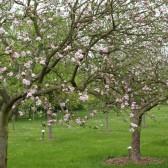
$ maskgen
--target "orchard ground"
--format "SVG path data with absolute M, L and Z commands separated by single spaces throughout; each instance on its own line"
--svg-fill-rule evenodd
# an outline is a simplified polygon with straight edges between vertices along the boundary
M 65 124 L 61 125 L 58 123 L 53 125 L 53 140 L 47 140 L 47 127 L 45 131 L 45 140 L 42 141 L 41 129 L 42 131 L 41 123 L 42 119 L 35 119 L 34 122 L 27 119 L 19 119 L 15 124 L 15 131 L 12 130 L 12 121 L 9 126 L 9 131 L 8 168 L 80 168 L 113 168 L 117 167 L 132 168 L 140 168 L 138 167 L 147 168 L 168 168 L 168 162 L 168 106 L 162 105 L 160 109 L 156 108 L 150 111 L 146 117 L 146 128 L 142 127 L 141 154 L 144 157 L 149 157 L 161 159 L 161 164 L 160 162 L 138 165 L 129 163 L 127 164 L 110 164 L 106 163 L 107 160 L 116 158 L 127 157 L 128 153 L 127 147 L 131 145 L 131 134 L 129 131 L 129 119 L 127 115 L 128 123 L 124 122 L 122 116 L 117 116 L 116 112 L 109 112 L 109 132 L 104 132 L 105 121 L 105 117 L 101 111 L 97 113 L 94 118 L 89 118 L 84 128 L 73 124 L 71 128 L 67 128 Z M 76 115 L 85 115 L 88 111 L 78 111 Z

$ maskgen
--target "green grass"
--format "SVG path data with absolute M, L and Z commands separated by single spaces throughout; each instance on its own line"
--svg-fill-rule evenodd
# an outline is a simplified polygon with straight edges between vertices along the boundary
M 141 151 L 142 156 L 147 156 L 161 158 L 165 160 L 164 164 L 154 165 L 156 164 L 144 165 L 135 165 L 131 164 L 122 166 L 110 165 L 106 165 L 102 162 L 108 158 L 112 158 L 124 156 L 127 156 L 127 148 L 131 143 L 131 135 L 129 131 L 129 123 L 125 123 L 122 117 L 117 117 L 116 113 L 110 113 L 109 130 L 108 134 L 104 132 L 104 125 L 102 128 L 100 124 L 104 124 L 104 117 L 101 112 L 97 114 L 94 119 L 89 119 L 85 128 L 74 125 L 69 130 L 64 124 L 61 128 L 60 124 L 55 124 L 53 130 L 53 140 L 41 140 L 41 120 L 35 120 L 35 122 L 24 120 L 20 120 L 16 122 L 14 132 L 12 129 L 12 123 L 9 124 L 8 164 L 8 168 L 113 168 L 117 167 L 132 168 L 168 168 L 168 112 L 168 108 L 162 105 L 160 111 L 156 108 L 148 114 L 155 114 L 155 121 L 149 117 L 146 118 L 147 122 L 147 128 L 142 128 Z M 98 129 L 89 128 L 89 125 L 93 127 L 97 125 Z M 47 130 L 46 128 L 45 136 L 47 137 Z M 81 114 L 84 115 L 84 110 Z

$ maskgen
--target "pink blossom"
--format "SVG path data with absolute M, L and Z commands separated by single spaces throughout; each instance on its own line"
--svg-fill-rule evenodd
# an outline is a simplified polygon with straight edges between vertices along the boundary
M 5 51 L 5 54 L 9 54 L 12 53 L 12 50 L 9 50 L 9 49 Z
M 41 41 L 41 37 L 39 35 L 37 38 L 36 36 L 36 41 Z
M 84 102 L 88 100 L 89 96 L 86 94 L 82 95 L 80 95 L 79 97 L 79 101 L 80 100 Z
M 139 126 L 134 123 L 131 123 L 131 126 L 135 128 Z
M 52 124 L 50 123 L 46 123 L 48 124 L 46 125 L 50 127 Z
M 151 90 L 152 89 L 147 86 L 144 86 L 142 89 L 142 90 L 147 91 Z
M 54 113 L 52 113 L 52 117 L 56 117 L 57 115 Z
M 23 71 L 22 73 L 21 71 L 21 75 L 23 75 L 23 76 L 27 74 Z
M 82 119 L 81 124 L 84 125 L 86 121 L 87 120 Z
M 52 115 L 52 111 L 49 109 L 47 112 L 48 115 Z
M 90 116 L 93 117 L 94 117 L 94 113 L 90 113 Z
M 81 120 L 82 119 L 78 118 L 76 119 L 76 123 L 80 125 L 81 124 Z
M 24 40 L 24 42 L 30 42 L 32 40 L 28 37 L 26 37 L 22 40 Z
M 165 9 L 162 7 L 160 7 L 159 10 L 161 12 L 163 12 Z
M 19 24 L 20 24 L 18 20 L 15 19 L 13 22 L 15 26 L 19 26 Z
M 4 34 L 5 32 L 4 28 L 2 27 L 0 27 L 0 34 Z
M 93 110 L 93 113 L 96 114 L 97 112 L 97 110 Z
M 20 35 L 18 35 L 17 39 L 20 40 L 22 40 L 24 38 Z
M 30 75 L 33 77 L 37 76 L 33 73 Z
M 75 59 L 75 58 L 72 57 L 71 60 L 73 62 L 77 61 Z
M 84 120 L 88 120 L 88 116 L 86 116 L 85 115 Z
M 108 50 L 108 47 L 105 47 L 100 50 L 103 52 L 108 52 L 109 48 Z
M 27 22 L 28 25 L 32 24 L 32 22 L 33 21 L 29 20 Z
M 14 58 L 19 58 L 20 56 L 20 54 L 16 52 L 14 52 L 12 56 Z
M 30 98 L 32 98 L 34 93 L 35 93 L 35 90 L 29 90 L 31 91 L 27 93 L 27 97 Z
M 45 23 L 47 22 L 45 18 L 42 22 Z
M 16 77 L 18 79 L 20 79 L 21 75 L 19 74 L 17 74 Z
M 50 47 L 53 49 L 56 49 L 57 47 L 58 46 L 54 46 L 52 43 Z
M 61 58 L 63 58 L 63 55 L 58 53 L 58 57 Z
M 110 18 L 110 16 L 108 15 L 104 17 L 106 18 L 104 19 L 109 20 Z
M 71 46 L 67 46 L 64 50 L 65 51 L 69 50 L 70 48 L 71 50 Z
M 74 87 L 70 86 L 68 86 L 69 91 L 72 93 L 75 89 Z
M 31 51 L 29 51 L 25 52 L 29 55 L 31 55 Z
M 26 79 L 24 79 L 22 80 L 23 84 L 28 85 L 30 85 L 30 81 Z
M 26 115 L 25 114 L 25 112 L 19 111 L 19 115 L 22 116 Z
M 10 72 L 9 71 L 8 76 L 11 76 L 9 77 L 13 76 L 13 72 Z
M 69 120 L 70 114 L 65 114 L 64 116 L 64 120 L 65 122 Z
M 109 85 L 105 85 L 105 89 L 109 89 Z
M 124 102 L 125 106 L 129 106 L 129 103 L 126 101 Z
M 134 128 L 131 128 L 129 131 L 133 133 L 135 131 Z
M 26 52 L 24 51 L 22 51 L 21 54 L 24 58 L 26 56 Z
M 75 54 L 75 58 L 79 60 L 81 60 L 83 57 L 82 50 L 78 50 Z
M 118 98 L 117 97 L 116 102 L 120 102 L 121 104 L 122 100 L 123 99 Z
M 136 102 L 132 102 L 131 106 L 131 110 L 139 109 L 139 107 L 140 106 L 136 105 Z
M 73 0 L 67 0 L 68 3 L 73 3 Z
M 60 103 L 61 108 L 62 107 L 65 107 L 65 103 Z
M 163 39 L 160 37 L 158 37 L 157 41 L 160 42 L 162 42 Z
M 41 60 L 40 63 L 41 65 L 45 65 L 45 60 Z
M 32 92 L 28 92 L 27 97 L 32 97 L 33 95 L 33 93 Z
M 37 107 L 38 106 L 42 104 L 42 102 L 39 98 L 36 102 Z
M 123 98 L 126 100 L 129 100 L 129 97 L 127 93 Z
M 130 118 L 134 117 L 134 114 L 132 113 L 130 113 Z
M 53 124 L 51 123 L 56 123 L 58 121 L 54 120 L 48 120 L 48 123 Z
M 46 83 L 45 86 L 48 87 L 49 87 L 49 83 Z
M 0 69 L 0 73 L 2 73 L 6 71 L 8 69 L 5 67 L 1 68 Z
M 23 65 L 27 68 L 31 68 L 30 67 L 33 62 L 32 61 L 29 61 Z
M 166 84 L 168 87 L 168 81 L 167 79 Z
M 71 128 L 71 126 L 69 125 L 67 125 L 67 128 Z
M 48 18 L 49 21 L 52 21 L 54 19 L 52 18 Z
M 121 109 L 124 109 L 126 107 L 124 103 L 121 104 Z

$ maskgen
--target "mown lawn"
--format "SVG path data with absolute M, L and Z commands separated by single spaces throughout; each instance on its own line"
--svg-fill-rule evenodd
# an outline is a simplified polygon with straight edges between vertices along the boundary
M 131 164 L 122 166 L 110 165 L 105 165 L 103 161 L 108 158 L 112 158 L 124 156 L 127 156 L 127 147 L 131 145 L 131 135 L 129 131 L 129 122 L 127 123 L 123 121 L 123 117 L 119 116 L 119 117 L 113 112 L 110 113 L 109 118 L 109 133 L 104 132 L 104 115 L 99 111 L 93 119 L 89 119 L 85 128 L 73 124 L 70 129 L 66 128 L 66 125 L 55 124 L 53 130 L 53 140 L 48 140 L 41 141 L 41 120 L 37 118 L 34 122 L 27 119 L 21 119 L 16 122 L 14 132 L 12 129 L 12 122 L 9 126 L 8 163 L 8 168 L 113 168 L 117 167 L 132 168 L 168 168 L 168 106 L 161 106 L 159 111 L 157 107 L 151 111 L 146 118 L 147 128 L 142 128 L 141 151 L 142 156 L 147 156 L 161 158 L 165 160 L 163 164 L 155 165 L 156 164 L 144 165 L 133 165 Z M 155 115 L 155 120 L 149 117 L 153 114 Z M 84 110 L 78 113 L 84 115 Z M 45 138 L 47 138 L 47 128 L 45 134 Z M 98 126 L 98 129 L 94 129 L 93 126 Z

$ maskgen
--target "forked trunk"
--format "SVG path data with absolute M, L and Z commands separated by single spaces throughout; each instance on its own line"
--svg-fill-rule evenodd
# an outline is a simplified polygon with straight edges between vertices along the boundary
M 4 117 L 5 114 L 1 111 L 0 112 L 0 168 L 7 168 L 7 152 L 8 136 L 8 121 L 7 117 Z
M 138 116 L 138 113 L 134 113 L 134 116 L 132 122 L 133 120 L 133 123 L 137 125 L 137 126 L 134 131 L 133 133 L 132 131 L 132 154 L 131 158 L 133 162 L 137 162 L 140 161 L 141 156 L 140 155 L 140 143 L 141 127 L 142 117 Z

